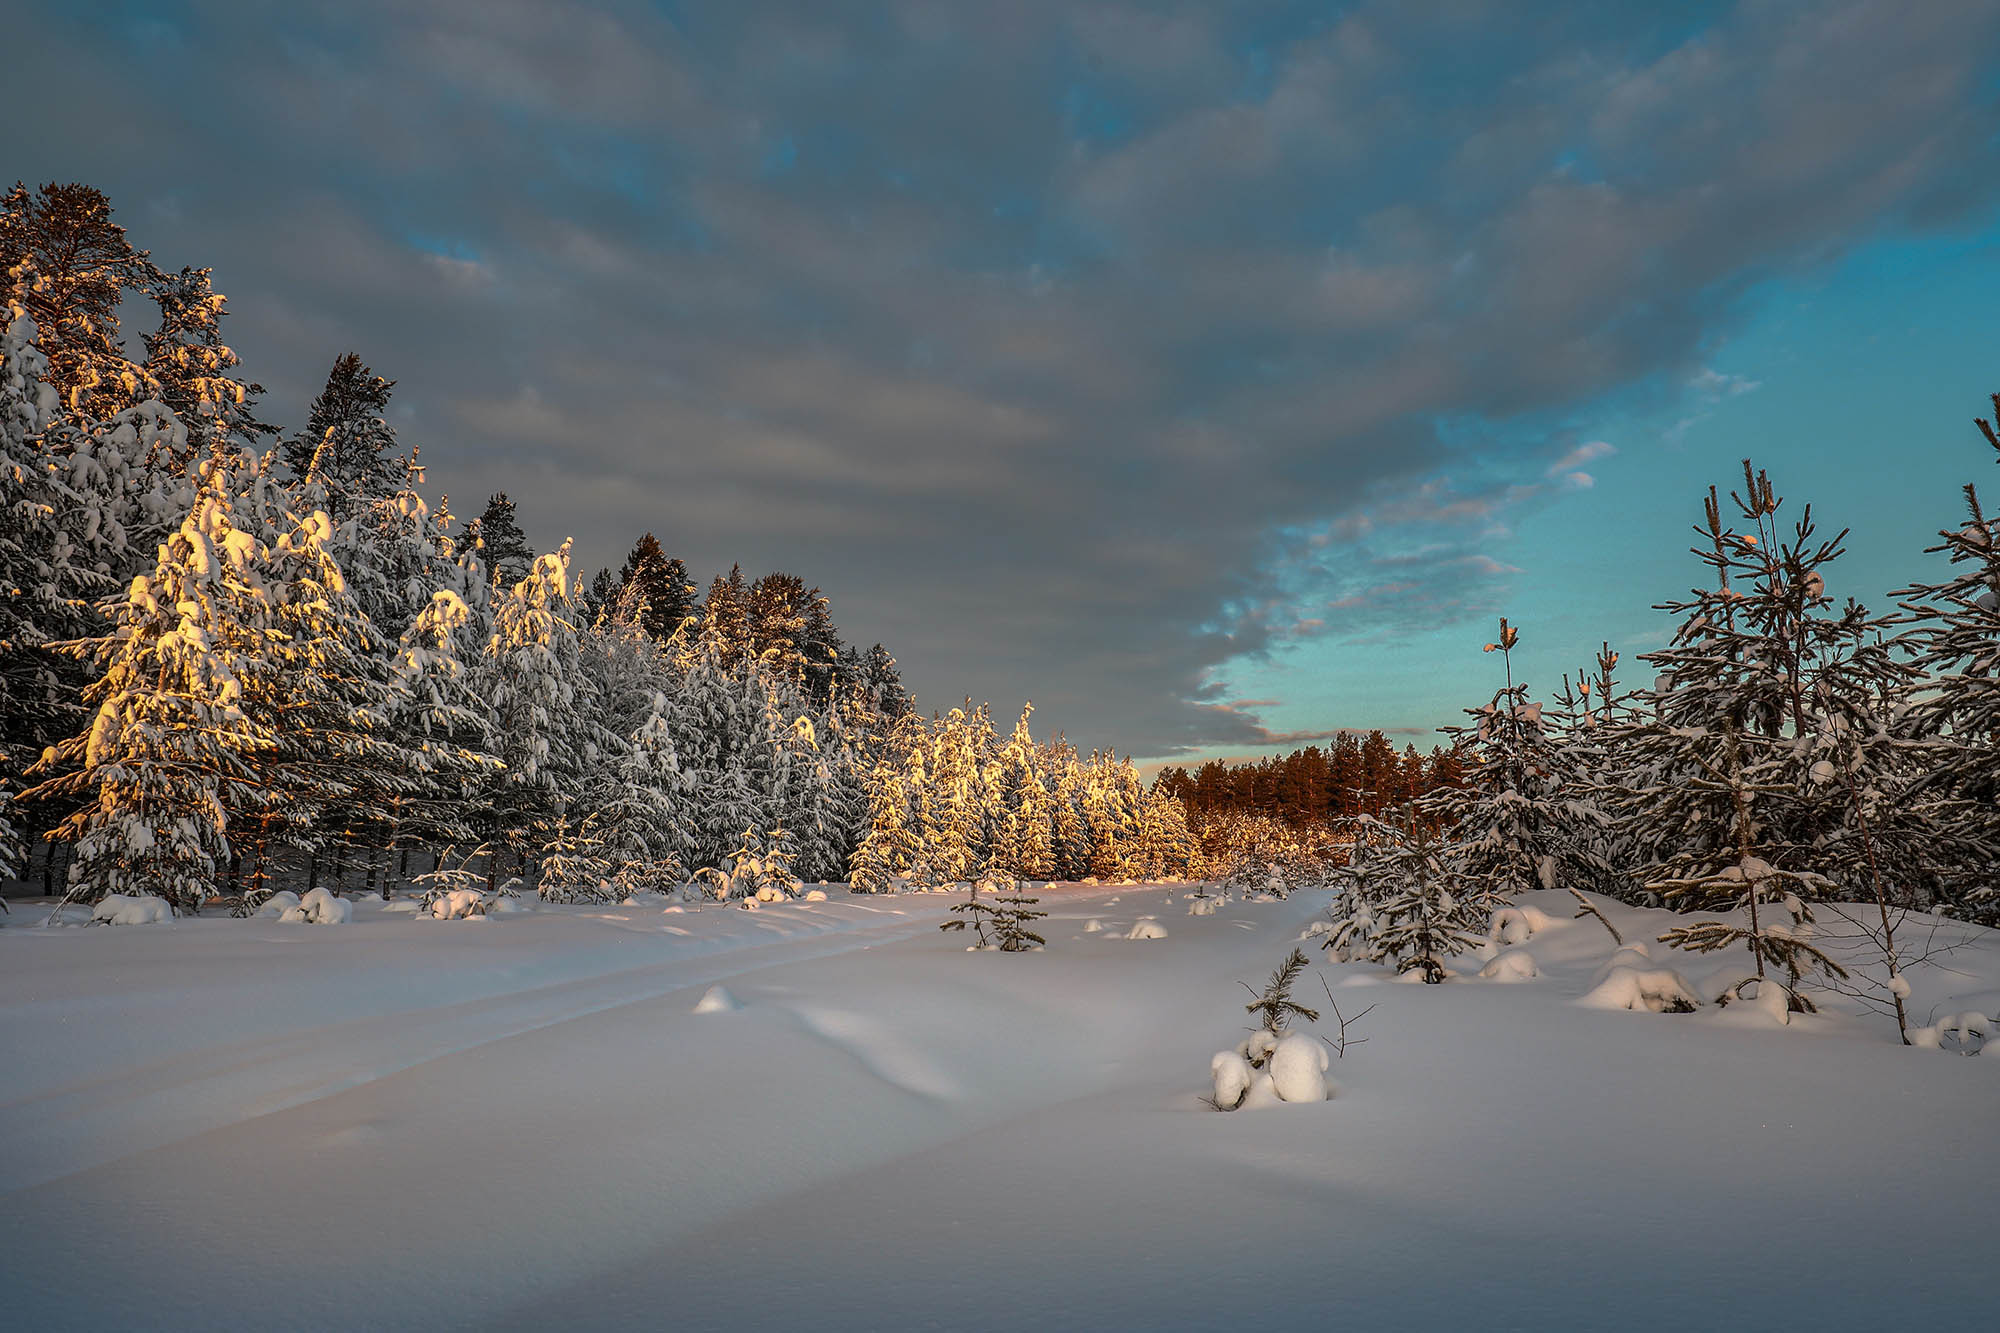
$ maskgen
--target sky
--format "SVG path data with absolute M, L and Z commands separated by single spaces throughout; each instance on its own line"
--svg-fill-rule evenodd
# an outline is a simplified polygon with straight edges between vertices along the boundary
M 335 356 L 351 349 L 396 383 L 394 423 L 465 517 L 503 489 L 538 546 L 573 538 L 578 572 L 613 564 L 648 529 L 696 573 L 791 571 L 824 588 L 845 638 L 889 645 L 922 706 L 1036 703 L 1035 728 L 1155 761 L 1250 756 L 1371 727 L 1419 744 L 1495 689 L 1494 617 L 1522 627 L 1516 673 L 1542 694 L 1610 639 L 1638 684 L 1670 625 L 1652 608 L 1699 577 L 1687 547 L 1702 493 L 1752 456 L 1829 530 L 1855 529 L 1832 589 L 1873 603 L 1930 568 L 1921 552 L 1971 479 L 2000 483 L 1972 426 L 2000 377 L 2000 4 L 1984 3 L 1497 4 L 779 3 L 28 3 L 0 0 L 9 46 L 9 175 L 94 184 L 162 266 L 208 265 L 231 306 L 225 334 L 267 392 L 265 418 L 296 427 Z

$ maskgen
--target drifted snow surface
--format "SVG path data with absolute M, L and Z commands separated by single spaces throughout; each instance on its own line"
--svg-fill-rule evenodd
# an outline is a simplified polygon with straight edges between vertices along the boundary
M 1577 1004 L 1611 969 L 1610 937 L 1557 894 L 1529 895 L 1536 977 L 1482 982 L 1469 955 L 1446 986 L 1397 985 L 1383 968 L 1315 962 L 1294 994 L 1325 1017 L 1296 1031 L 1336 1035 L 1322 980 L 1353 1022 L 1334 1100 L 1288 1103 L 1261 1069 L 1243 1092 L 1254 1116 L 1211 1111 L 1211 1055 L 1245 1037 L 1245 981 L 1261 986 L 1326 898 L 1225 904 L 1140 950 L 1112 945 L 1172 891 L 1125 885 L 1042 890 L 1044 952 L 970 952 L 936 928 L 954 899 L 947 894 L 734 907 L 562 907 L 441 922 L 360 900 L 343 930 L 303 930 L 266 919 L 170 919 L 143 930 L 37 926 L 47 912 L 21 902 L 0 928 L 0 1283 L 10 1328 L 56 1329 L 652 1328 L 1009 1329 L 1990 1327 L 2000 1058 L 1952 1055 L 2000 1004 L 2000 942 L 1977 930 L 1949 966 L 1911 974 L 1915 1020 L 1953 1028 L 1927 1050 L 1897 1045 L 1891 1025 L 1836 998 L 1781 1029 L 1710 1009 L 1682 1016 Z M 1709 966 L 1653 943 L 1614 966 L 1702 973 Z M 1662 917 L 1607 905 L 1628 940 L 1652 940 Z M 1302 1042 L 1282 1071 L 1303 1078 L 1319 1056 Z

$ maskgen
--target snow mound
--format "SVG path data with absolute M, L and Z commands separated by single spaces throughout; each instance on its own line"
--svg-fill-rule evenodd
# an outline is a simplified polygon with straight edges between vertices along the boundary
M 492 916 L 525 913 L 533 910 L 523 898 L 509 894 L 499 894 L 486 906 L 486 914 Z
M 1546 929 L 1553 924 L 1553 919 L 1533 906 L 1510 906 L 1495 912 L 1489 925 L 1488 937 L 1492 943 L 1504 947 L 1526 943 L 1533 935 Z
M 1940 1050 L 1967 1056 L 1978 1056 L 1986 1047 L 1991 1033 L 1991 1022 L 1984 1012 L 1975 1010 L 1947 1016 L 1930 1026 L 1910 1029 L 1908 1036 L 1911 1045 L 1918 1048 Z
M 282 918 L 291 910 L 297 908 L 300 902 L 299 895 L 291 891 L 281 890 L 272 894 L 259 906 L 253 916 L 258 919 L 271 918 Z
M 1330 1059 L 1327 1047 L 1317 1039 L 1305 1033 L 1291 1033 L 1279 1041 L 1269 1060 L 1269 1071 L 1277 1095 L 1287 1103 L 1322 1102 L 1331 1096 L 1331 1087 L 1325 1075 Z
M 405 898 L 393 900 L 383 904 L 381 910 L 387 913 L 406 914 L 420 912 L 420 904 L 414 899 Z
M 1136 921 L 1124 937 L 1128 940 L 1144 940 L 1163 939 L 1168 937 L 1168 932 L 1156 920 L 1146 918 Z
M 1190 899 L 1188 903 L 1188 915 L 1193 916 L 1213 916 L 1220 905 L 1220 900 L 1213 897 L 1199 897 Z
M 1319 919 L 1309 923 L 1302 934 L 1297 938 L 1297 942 L 1305 942 L 1330 933 L 1333 928 L 1333 923 L 1326 919 Z
M 1633 968 L 1644 970 L 1653 966 L 1651 955 L 1643 942 L 1620 947 L 1602 964 L 1595 971 L 1590 982 L 1592 988 L 1602 984 L 1614 970 L 1621 968 Z
M 1693 1012 L 1701 1003 L 1684 978 L 1675 970 L 1664 968 L 1645 969 L 1620 965 L 1612 968 L 1600 983 L 1576 1002 L 1582 1006 L 1604 1009 L 1643 1010 L 1651 1012 Z
M 92 924 L 137 925 L 163 923 L 172 919 L 171 907 L 164 898 L 152 894 L 126 895 L 113 893 L 107 896 L 95 906 L 91 918 Z
M 803 902 L 827 902 L 827 895 L 823 890 L 816 888 L 808 891 L 803 895 Z
M 1105 928 L 1101 920 L 1093 918 L 1086 922 L 1083 928 L 1085 933 L 1095 933 L 1102 932 Z
M 1532 980 L 1539 976 L 1539 970 L 1532 956 L 1524 949 L 1512 948 L 1498 954 L 1483 966 L 1478 975 L 1480 979 L 1508 983 Z
M 738 1011 L 742 1006 L 724 986 L 718 984 L 710 987 L 699 1000 L 692 1012 L 696 1014 L 703 1014 Z
M 1237 1051 L 1224 1051 L 1215 1053 L 1211 1061 L 1211 1073 L 1214 1103 L 1219 1110 L 1234 1110 L 1241 1104 L 1253 1081 L 1253 1072 L 1247 1060 Z

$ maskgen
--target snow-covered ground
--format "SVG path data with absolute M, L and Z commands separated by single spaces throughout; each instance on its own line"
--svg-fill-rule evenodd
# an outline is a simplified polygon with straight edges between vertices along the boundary
M 1613 946 L 1550 894 L 1529 899 L 1552 917 L 1490 981 L 1397 985 L 1380 969 L 1315 960 L 1295 998 L 1327 1010 L 1323 979 L 1366 1041 L 1332 1062 L 1335 1100 L 1219 1115 L 1204 1104 L 1212 1055 L 1246 1035 L 1245 1003 L 1325 904 L 1322 892 L 1190 914 L 1185 887 L 1077 886 L 1044 891 L 1046 952 L 972 953 L 936 928 L 954 898 L 911 895 L 737 908 L 550 908 L 502 917 L 430 922 L 364 900 L 346 926 L 200 918 L 146 926 L 38 929 L 44 913 L 18 901 L 0 932 L 0 1287 L 10 1328 L 676 1328 L 1991 1328 L 2000 1325 L 2000 1050 L 1975 1060 L 1897 1045 L 1891 1023 L 1846 1007 L 1775 1030 L 1743 1007 L 1680 1016 L 1582 1006 Z M 1916 1017 L 2000 1007 L 2000 938 L 1953 926 L 1972 943 L 1914 980 Z M 1659 915 L 1608 907 L 1629 939 L 1658 934 Z M 1652 956 L 1700 981 L 1714 960 L 1673 960 L 1656 944 Z

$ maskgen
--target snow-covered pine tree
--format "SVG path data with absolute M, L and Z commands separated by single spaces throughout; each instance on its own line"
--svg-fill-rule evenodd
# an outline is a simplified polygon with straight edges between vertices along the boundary
M 145 252 L 133 249 L 102 191 L 83 185 L 49 183 L 32 192 L 19 182 L 0 199 L 0 273 L 12 277 L 4 304 L 20 305 L 34 324 L 46 382 L 56 390 L 64 407 L 85 423 L 99 422 L 158 394 L 149 374 L 125 355 L 118 314 L 127 295 L 142 295 L 162 277 Z
M 178 911 L 194 912 L 215 889 L 216 870 L 230 859 L 227 810 L 252 806 L 259 798 L 251 763 L 276 740 L 249 708 L 274 670 L 266 654 L 272 610 L 259 574 L 258 542 L 234 523 L 237 475 L 249 462 L 235 452 L 216 448 L 204 460 L 194 506 L 174 535 L 162 544 L 156 565 L 110 606 L 115 627 L 107 634 L 62 645 L 102 671 L 84 695 L 94 714 L 86 730 L 61 742 L 38 768 L 54 774 L 35 793 L 78 805 L 58 833 L 77 844 L 71 895 L 93 902 L 110 893 L 158 893 Z
M 188 424 L 211 417 L 225 430 L 250 441 L 276 434 L 276 429 L 258 420 L 254 412 L 263 387 L 231 374 L 240 363 L 236 353 L 220 339 L 226 298 L 211 288 L 211 269 L 183 267 L 177 274 L 158 274 L 148 285 L 161 314 L 158 327 L 142 336 L 146 351 L 144 368 L 155 397 Z

